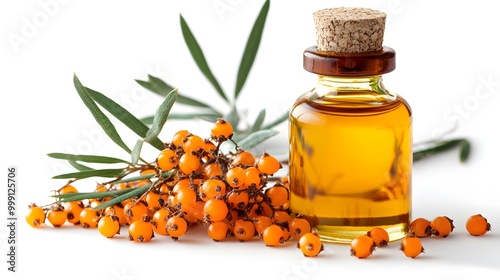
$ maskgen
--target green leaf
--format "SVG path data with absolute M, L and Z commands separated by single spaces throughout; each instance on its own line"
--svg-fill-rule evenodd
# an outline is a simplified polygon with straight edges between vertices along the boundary
M 138 139 L 132 151 L 131 156 L 132 160 L 132 164 L 134 167 L 137 163 L 140 157 L 141 150 L 144 142 L 142 139 Z
M 131 191 L 116 197 L 93 208 L 95 210 L 99 210 L 104 209 L 110 206 L 112 206 L 123 201 L 133 197 L 141 195 L 147 191 L 151 186 L 151 184 L 147 184 L 143 186 L 138 188 L 135 188 Z
M 157 109 L 156 113 L 154 117 L 152 126 L 147 132 L 144 141 L 148 142 L 152 140 L 158 136 L 167 120 L 170 111 L 172 107 L 175 102 L 177 94 L 177 89 L 170 91 L 165 98 L 164 100 Z
M 188 48 L 193 58 L 197 65 L 200 70 L 211 83 L 219 94 L 225 101 L 230 102 L 223 90 L 219 84 L 217 80 L 212 73 L 208 65 L 202 50 L 199 45 L 186 22 L 180 14 L 180 23 L 183 37 Z
M 134 132 L 141 137 L 145 137 L 147 132 L 149 128 L 137 118 L 132 114 L 120 105 L 111 99 L 100 93 L 89 88 L 85 88 L 90 97 L 94 100 Z M 149 143 L 154 147 L 159 150 L 163 149 L 164 145 L 162 141 L 156 137 Z
M 109 119 L 98 107 L 90 96 L 87 90 L 81 83 L 75 73 L 74 78 L 74 84 L 77 91 L 80 97 L 91 113 L 95 119 L 105 132 L 116 144 L 129 153 L 132 152 L 126 145 L 121 138 L 116 129 Z
M 413 161 L 417 161 L 423 159 L 436 153 L 446 151 L 456 147 L 460 147 L 460 157 L 461 161 L 465 161 L 468 157 L 470 150 L 470 143 L 465 139 L 460 138 L 458 139 L 454 139 L 432 143 L 431 147 L 416 151 L 413 152 Z
M 460 155 L 460 160 L 462 163 L 467 161 L 467 158 L 468 160 L 470 154 L 471 146 L 470 142 L 464 139 L 461 143 L 460 146 L 460 152 L 459 157 Z
M 235 99 L 238 97 L 246 81 L 252 67 L 259 48 L 260 43 L 268 12 L 270 5 L 270 0 L 267 0 L 264 4 L 255 22 L 251 32 L 247 40 L 247 43 L 243 55 L 241 59 L 237 77 L 235 92 Z
M 124 171 L 126 169 L 120 168 L 122 169 L 104 169 L 96 170 L 96 169 L 80 171 L 78 172 L 62 174 L 52 177 L 52 179 L 81 179 L 93 177 L 115 177 L 121 175 Z
M 246 137 L 244 139 L 240 140 L 238 144 L 239 144 L 240 148 L 247 150 L 278 134 L 279 132 L 275 130 L 261 130 L 250 134 Z
M 84 165 L 80 164 L 77 162 L 73 160 L 68 160 L 69 164 L 73 167 L 79 171 L 92 170 L 93 170 L 93 169 Z
M 128 161 L 116 158 L 103 156 L 91 155 L 78 155 L 74 154 L 58 153 L 49 153 L 48 156 L 57 159 L 62 159 L 67 160 L 78 161 L 94 163 L 100 163 L 107 164 L 122 163 L 131 164 Z
M 126 188 L 128 189 L 116 190 L 109 191 L 103 192 L 92 192 L 72 193 L 68 193 L 64 194 L 54 195 L 52 196 L 58 199 L 62 202 L 78 201 L 79 200 L 88 199 L 105 198 L 117 196 L 127 193 L 133 190 L 135 188 Z
M 261 128 L 263 129 L 270 129 L 280 124 L 289 119 L 289 113 L 288 111 L 286 112 L 274 121 L 271 123 Z
M 252 133 L 253 132 L 260 130 L 263 122 L 265 118 L 266 114 L 266 110 L 264 109 L 262 109 L 259 113 L 251 129 Z

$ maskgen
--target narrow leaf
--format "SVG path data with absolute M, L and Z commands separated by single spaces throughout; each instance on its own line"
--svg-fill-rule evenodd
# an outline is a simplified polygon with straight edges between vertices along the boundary
M 149 128 L 137 118 L 132 114 L 120 105 L 111 99 L 100 93 L 91 89 L 86 88 L 86 90 L 93 100 L 94 100 L 134 132 L 141 137 L 145 137 L 147 132 Z M 149 143 L 158 150 L 162 150 L 164 145 L 162 141 L 156 137 Z
M 133 188 L 126 188 L 128 189 L 116 190 L 109 191 L 103 192 L 91 192 L 73 193 L 69 193 L 56 195 L 52 196 L 64 202 L 76 201 L 86 199 L 105 198 L 117 196 L 127 193 L 133 190 Z
M 289 113 L 288 111 L 286 112 L 274 121 L 271 123 L 262 127 L 262 129 L 270 129 L 280 124 L 289 119 Z
M 441 141 L 433 144 L 431 147 L 413 152 L 413 161 L 417 161 L 427 157 L 436 153 L 446 151 L 458 146 L 463 143 L 464 139 L 451 139 L 453 140 Z
M 73 167 L 79 171 L 92 170 L 93 170 L 93 169 L 89 167 L 79 163 L 73 160 L 68 160 L 68 163 Z
M 147 132 L 144 141 L 148 142 L 154 139 L 158 136 L 167 120 L 170 111 L 172 107 L 175 102 L 177 94 L 177 89 L 170 91 L 165 98 L 158 108 L 154 117 L 152 126 Z
M 118 176 L 123 173 L 124 169 L 120 169 L 103 169 L 97 170 L 93 169 L 91 170 L 87 170 L 71 173 L 62 174 L 52 177 L 52 179 L 82 179 L 92 177 L 114 177 Z
M 81 83 L 75 73 L 74 78 L 74 84 L 77 91 L 80 97 L 91 113 L 95 119 L 105 132 L 116 144 L 129 153 L 132 152 L 126 145 L 121 138 L 116 129 L 107 116 L 102 112 L 89 95 L 87 90 Z
M 239 141 L 239 145 L 242 149 L 247 150 L 278 134 L 279 132 L 275 130 L 262 130 L 252 133 L 243 139 Z
M 112 206 L 123 201 L 133 197 L 141 195 L 147 191 L 151 186 L 151 183 L 138 188 L 136 188 L 129 192 L 116 197 L 93 208 L 95 210 L 99 210 L 104 209 L 110 206 Z
M 230 102 L 223 90 L 219 84 L 217 80 L 212 73 L 208 65 L 204 55 L 197 41 L 183 17 L 180 14 L 180 23 L 183 36 L 186 44 L 193 58 L 197 65 L 200 70 L 211 83 L 219 94 L 225 101 Z
M 461 144 L 460 147 L 460 152 L 459 157 L 460 155 L 460 160 L 462 163 L 467 161 L 467 158 L 468 160 L 470 154 L 471 146 L 470 142 L 464 139 Z
M 128 161 L 116 158 L 103 156 L 91 155 L 78 155 L 74 154 L 58 153 L 49 153 L 48 156 L 56 159 L 60 159 L 78 161 L 96 163 L 110 164 L 119 163 L 125 163 L 130 164 Z
M 133 149 L 131 154 L 132 164 L 134 166 L 136 165 L 140 157 L 141 150 L 144 142 L 142 139 L 138 139 Z
M 259 113 L 251 129 L 252 133 L 253 132 L 260 130 L 263 122 L 265 118 L 266 114 L 266 110 L 264 109 L 262 109 Z
M 270 5 L 270 0 L 267 0 L 264 4 L 255 22 L 251 32 L 247 40 L 247 43 L 243 55 L 241 59 L 237 77 L 235 92 L 235 99 L 238 97 L 246 81 L 252 67 L 259 48 L 260 43 L 268 12 Z

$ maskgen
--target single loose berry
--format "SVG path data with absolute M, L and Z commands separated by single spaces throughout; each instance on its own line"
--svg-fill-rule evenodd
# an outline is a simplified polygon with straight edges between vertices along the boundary
M 29 207 L 28 213 L 26 215 L 26 220 L 29 225 L 35 228 L 37 228 L 43 225 L 46 217 L 46 215 L 42 207 L 40 207 L 33 203 Z
M 454 227 L 453 220 L 446 216 L 437 216 L 431 223 L 431 230 L 432 234 L 438 237 L 447 237 L 452 231 L 453 233 Z
M 488 223 L 487 219 L 480 214 L 476 214 L 469 217 L 466 223 L 466 229 L 469 233 L 470 234 L 476 236 L 480 236 L 486 234 L 486 232 L 491 230 L 491 226 L 490 223 Z
M 356 257 L 359 258 L 366 258 L 370 256 L 373 252 L 375 248 L 375 244 L 374 240 L 370 237 L 366 235 L 361 235 L 352 240 L 351 245 L 351 255 Z
M 379 247 L 383 247 L 388 245 L 387 244 L 389 243 L 389 235 L 385 229 L 378 227 L 376 227 L 367 232 L 367 235 L 372 238 L 375 243 L 375 246 Z
M 401 242 L 400 249 L 407 257 L 414 258 L 424 252 L 424 249 L 419 238 L 415 236 L 406 236 Z
M 268 246 L 272 247 L 277 246 L 281 244 L 284 244 L 285 240 L 284 241 L 283 230 L 278 225 L 272 224 L 271 224 L 262 232 L 261 237 L 265 244 Z
M 410 232 L 414 234 L 417 237 L 421 237 L 419 238 L 431 236 L 432 234 L 431 221 L 428 220 L 424 218 L 418 218 L 414 220 L 413 220 L 410 225 Z
M 309 257 L 316 257 L 324 248 L 319 236 L 315 233 L 307 233 L 303 235 L 302 235 L 299 240 L 296 246 L 300 249 L 304 256 Z

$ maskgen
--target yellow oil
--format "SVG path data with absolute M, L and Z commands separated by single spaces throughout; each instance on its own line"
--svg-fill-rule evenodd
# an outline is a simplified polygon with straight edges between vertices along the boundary
M 384 90 L 361 90 L 354 91 L 347 89 L 346 91 L 336 90 L 332 96 L 309 92 L 298 99 L 291 111 L 290 118 L 290 206 L 292 211 L 306 217 L 314 226 L 323 241 L 346 243 L 375 227 L 381 227 L 387 229 L 391 241 L 399 240 L 407 234 L 411 217 L 412 122 L 410 108 L 404 99 L 398 96 L 383 94 Z

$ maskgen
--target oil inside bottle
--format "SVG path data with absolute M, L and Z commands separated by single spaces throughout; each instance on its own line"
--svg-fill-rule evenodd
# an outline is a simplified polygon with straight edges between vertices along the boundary
M 291 210 L 307 218 L 324 241 L 346 243 L 375 227 L 381 227 L 387 230 L 392 241 L 402 238 L 407 234 L 411 217 L 411 176 L 412 160 L 411 109 L 403 98 L 387 93 L 378 77 L 359 78 L 355 81 L 348 79 L 347 87 L 343 87 L 326 77 L 320 77 L 319 86 L 299 98 L 290 112 L 290 200 Z

